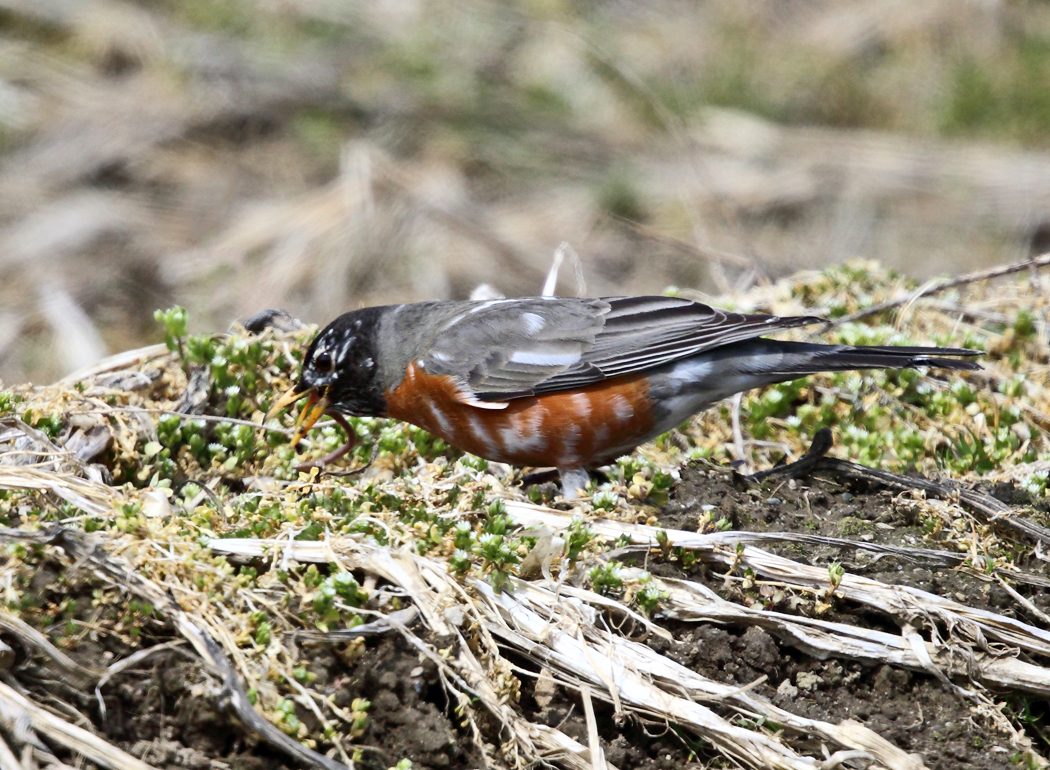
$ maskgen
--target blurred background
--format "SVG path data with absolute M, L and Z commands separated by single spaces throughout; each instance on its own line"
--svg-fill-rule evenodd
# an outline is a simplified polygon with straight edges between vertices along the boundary
M 0 0 L 0 380 L 47 382 L 104 355 L 159 340 L 153 309 L 179 303 L 190 309 L 192 331 L 225 330 L 234 319 L 274 305 L 318 324 L 360 304 L 466 296 L 482 281 L 511 296 L 538 293 L 555 250 L 564 240 L 579 254 L 589 295 L 652 292 L 674 285 L 720 295 L 803 268 L 866 256 L 921 279 L 1023 258 L 1050 249 L 1050 3 L 1002 0 L 593 1 L 366 0 Z M 564 270 L 559 292 L 575 293 L 573 270 Z

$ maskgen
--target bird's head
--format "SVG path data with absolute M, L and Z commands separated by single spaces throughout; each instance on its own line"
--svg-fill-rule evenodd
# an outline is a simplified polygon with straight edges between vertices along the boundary
M 351 416 L 378 416 L 384 412 L 385 400 L 377 379 L 378 361 L 376 338 L 381 307 L 373 307 L 350 312 L 339 317 L 317 335 L 307 350 L 298 382 L 275 402 L 263 421 L 305 397 L 307 401 L 297 420 L 293 444 L 326 412 L 332 411 Z

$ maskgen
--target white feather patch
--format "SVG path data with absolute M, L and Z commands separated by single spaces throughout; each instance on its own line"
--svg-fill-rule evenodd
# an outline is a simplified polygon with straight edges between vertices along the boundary
M 611 398 L 611 405 L 615 414 L 617 419 L 621 422 L 625 422 L 634 416 L 634 410 L 631 404 L 624 396 L 617 394 Z
M 482 409 L 499 410 L 507 408 L 509 404 L 508 402 L 502 402 L 484 401 L 479 399 L 471 392 L 465 388 L 460 388 L 455 399 L 464 404 Z
M 546 324 L 545 320 L 540 315 L 533 313 L 527 312 L 522 314 L 521 319 L 525 327 L 526 332 L 529 336 L 536 334 L 544 328 Z
M 440 431 L 447 435 L 451 435 L 452 431 L 452 425 L 447 415 L 435 404 L 432 401 L 429 406 Z
M 474 414 L 470 414 L 468 418 L 471 428 L 474 433 L 476 438 L 483 444 L 490 455 L 495 454 L 496 450 L 496 446 L 491 435 L 485 427 L 480 418 Z
M 549 354 L 537 353 L 526 351 L 515 351 L 510 358 L 510 362 L 540 366 L 568 366 L 577 362 L 581 358 L 578 353 Z

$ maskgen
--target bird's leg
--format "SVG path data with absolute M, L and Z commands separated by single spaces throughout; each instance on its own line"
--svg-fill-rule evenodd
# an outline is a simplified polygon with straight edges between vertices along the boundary
M 565 500 L 576 498 L 585 490 L 590 477 L 587 471 L 582 468 L 577 467 L 575 468 L 559 468 L 562 484 L 562 495 Z

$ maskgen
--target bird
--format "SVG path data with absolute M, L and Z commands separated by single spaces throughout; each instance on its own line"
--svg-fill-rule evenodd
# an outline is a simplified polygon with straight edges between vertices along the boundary
M 980 351 L 957 348 L 824 344 L 767 338 L 770 333 L 827 322 L 816 316 L 781 316 L 732 312 L 680 297 L 646 296 L 591 298 L 542 296 L 475 301 L 436 301 L 360 308 L 339 316 L 316 335 L 306 351 L 298 381 L 275 402 L 264 420 L 302 399 L 307 399 L 295 425 L 293 447 L 324 413 L 334 418 L 348 431 L 349 444 L 324 460 L 346 453 L 356 440 L 345 416 L 389 417 L 412 423 L 461 450 L 495 462 L 535 468 L 555 468 L 559 472 L 564 498 L 577 497 L 593 471 L 681 424 L 691 416 L 736 393 L 821 372 L 928 367 L 962 371 L 982 368 L 970 359 Z

